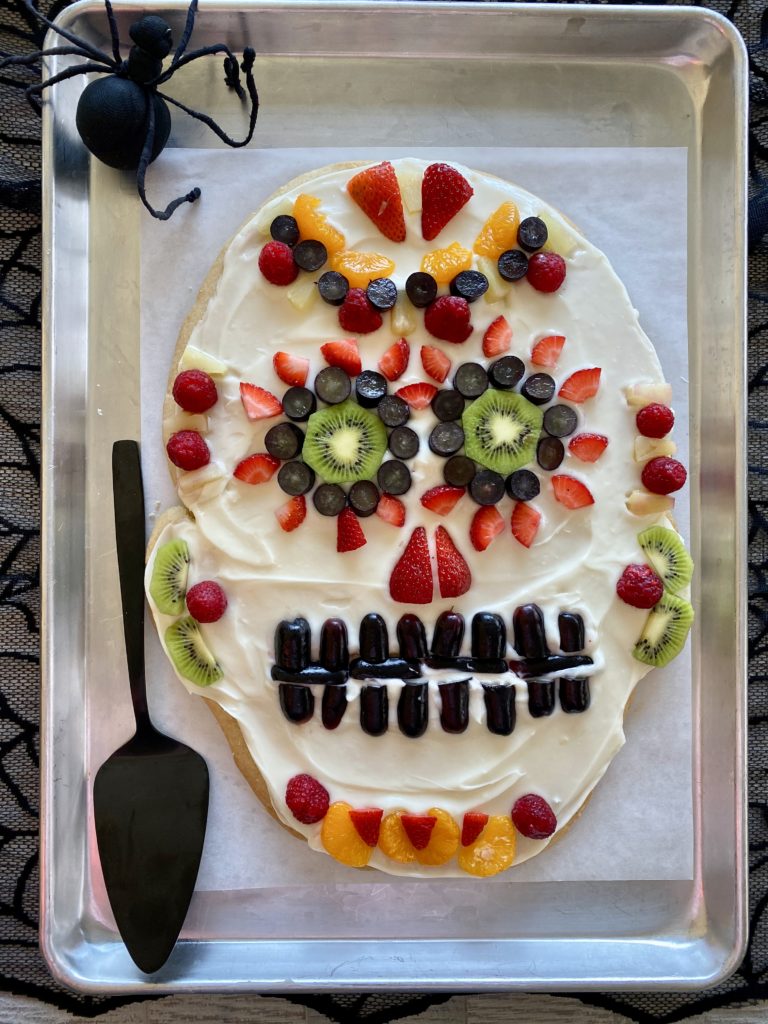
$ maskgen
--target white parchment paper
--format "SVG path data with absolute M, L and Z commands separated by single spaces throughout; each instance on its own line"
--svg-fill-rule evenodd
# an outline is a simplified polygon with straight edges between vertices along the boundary
M 168 475 L 161 437 L 161 411 L 178 331 L 217 253 L 252 211 L 277 188 L 300 173 L 334 162 L 411 156 L 455 161 L 518 183 L 565 213 L 606 254 L 625 285 L 673 387 L 679 459 L 688 465 L 688 420 L 686 262 L 686 149 L 549 149 L 471 148 L 409 150 L 329 149 L 243 151 L 168 149 L 150 171 L 148 188 L 157 207 L 199 183 L 204 195 L 193 207 L 182 207 L 168 223 L 142 217 L 141 304 L 142 458 L 149 515 L 178 503 Z M 665 670 L 654 670 L 637 688 L 625 720 L 626 742 L 587 806 L 562 839 L 530 861 L 499 876 L 503 881 L 688 879 L 692 877 L 691 718 L 691 668 L 689 648 Z M 177 682 L 149 622 L 147 637 L 147 677 L 151 680 L 150 705 L 159 727 L 189 743 L 207 759 L 212 779 L 211 809 L 198 890 L 229 890 L 320 883 L 351 884 L 351 871 L 294 839 L 268 816 L 235 767 L 227 744 L 204 704 Z M 678 497 L 675 514 L 683 534 L 688 534 L 688 488 Z M 379 875 L 382 884 L 413 884 L 412 880 Z

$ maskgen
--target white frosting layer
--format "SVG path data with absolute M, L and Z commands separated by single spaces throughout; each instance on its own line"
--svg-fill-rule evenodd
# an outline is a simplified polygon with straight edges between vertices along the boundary
M 525 550 L 506 529 L 484 553 L 473 550 L 468 527 L 477 507 L 466 495 L 447 518 L 422 508 L 419 496 L 442 481 L 443 460 L 429 452 L 426 439 L 436 420 L 430 410 L 413 413 L 410 424 L 422 437 L 420 452 L 410 464 L 414 485 L 405 497 L 407 523 L 401 531 L 374 517 L 361 521 L 368 543 L 356 552 L 336 554 L 336 521 L 316 514 L 309 495 L 307 520 L 295 533 L 283 533 L 273 513 L 286 499 L 275 481 L 252 487 L 231 475 L 240 459 L 264 449 L 263 435 L 276 420 L 248 421 L 239 398 L 239 381 L 248 381 L 281 395 L 286 388 L 271 366 L 274 352 L 282 350 L 311 359 L 309 383 L 324 365 L 319 345 L 342 336 L 336 309 L 317 299 L 306 312 L 294 309 L 282 289 L 265 282 L 256 265 L 271 215 L 263 211 L 246 224 L 228 246 L 219 283 L 189 343 L 224 363 L 228 371 L 218 378 L 219 402 L 208 412 L 206 436 L 214 466 L 179 476 L 181 498 L 195 518 L 165 527 L 155 548 L 176 536 L 185 538 L 191 553 L 189 585 L 206 578 L 221 582 L 230 604 L 221 621 L 200 628 L 224 670 L 224 680 L 204 691 L 185 681 L 188 689 L 217 701 L 239 724 L 251 753 L 267 783 L 277 814 L 320 850 L 320 827 L 297 824 L 284 802 L 286 782 L 303 771 L 323 782 L 334 801 L 420 813 L 439 805 L 460 821 L 468 809 L 507 814 L 517 796 L 534 791 L 549 800 L 561 830 L 577 812 L 623 742 L 622 718 L 627 699 L 646 670 L 630 653 L 648 615 L 617 600 L 614 585 L 627 563 L 642 561 L 637 532 L 664 517 L 634 517 L 625 507 L 626 496 L 639 486 L 640 466 L 633 460 L 634 410 L 628 408 L 621 389 L 630 382 L 663 380 L 658 360 L 623 287 L 602 254 L 582 238 L 553 210 L 518 188 L 462 168 L 476 194 L 433 243 L 422 241 L 419 214 L 406 213 L 407 241 L 390 243 L 349 199 L 344 186 L 354 171 L 332 169 L 291 192 L 319 196 L 323 213 L 345 234 L 347 249 L 384 253 L 396 262 L 393 278 L 401 289 L 426 252 L 456 241 L 470 250 L 487 216 L 507 199 L 517 202 L 522 217 L 539 213 L 569 245 L 566 282 L 555 295 L 540 294 L 525 281 L 510 286 L 501 302 L 472 304 L 473 335 L 462 346 L 440 342 L 427 333 L 418 310 L 408 370 L 390 390 L 426 378 L 418 355 L 422 343 L 441 348 L 454 362 L 485 361 L 480 347 L 486 327 L 503 312 L 513 329 L 512 353 L 527 360 L 534 342 L 551 333 L 567 339 L 554 376 L 559 385 L 576 369 L 597 366 L 603 369 L 599 393 L 578 408 L 579 430 L 607 434 L 610 444 L 597 464 L 585 464 L 568 455 L 558 471 L 582 479 L 595 498 L 594 506 L 571 512 L 554 500 L 548 474 L 532 465 L 542 481 L 542 493 L 534 502 L 544 518 L 533 546 Z M 430 672 L 430 726 L 421 739 L 408 739 L 396 728 L 397 682 L 390 683 L 390 731 L 372 738 L 359 727 L 358 684 L 348 683 L 349 708 L 336 731 L 323 729 L 318 710 L 311 722 L 298 727 L 283 718 L 270 672 L 276 623 L 302 615 L 312 624 L 315 656 L 320 626 L 331 615 L 345 619 L 355 651 L 359 619 L 371 610 L 385 616 L 394 645 L 395 624 L 404 611 L 416 611 L 429 634 L 440 611 L 454 607 L 470 622 L 475 611 L 498 611 L 510 627 L 513 608 L 531 601 L 543 607 L 551 648 L 558 650 L 557 615 L 564 610 L 582 613 L 595 666 L 590 682 L 592 702 L 588 712 L 532 719 L 527 710 L 527 686 L 517 679 L 517 726 L 510 737 L 493 736 L 486 728 L 480 679 L 472 681 L 469 728 L 461 735 L 446 734 L 439 725 L 439 681 L 458 677 L 455 672 Z M 416 525 L 446 527 L 472 569 L 473 586 L 464 597 L 412 608 L 390 600 L 389 575 Z M 394 339 L 387 313 L 381 330 L 358 338 L 364 368 L 373 368 Z M 370 864 L 391 873 L 462 875 L 454 861 L 438 869 L 398 864 L 375 850 Z M 548 844 L 519 838 L 517 863 L 539 852 Z M 424 169 L 426 161 L 395 161 L 399 173 Z M 160 636 L 172 620 L 161 615 L 149 598 Z M 500 508 L 508 523 L 513 503 L 506 498 Z M 285 213 L 284 198 L 273 207 Z

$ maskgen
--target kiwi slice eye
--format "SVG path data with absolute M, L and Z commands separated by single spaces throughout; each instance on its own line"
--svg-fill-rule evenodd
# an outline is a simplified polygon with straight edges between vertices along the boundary
M 160 613 L 171 615 L 179 615 L 185 611 L 184 600 L 186 589 L 189 561 L 189 550 L 186 541 L 176 539 L 161 545 L 156 554 L 149 589 L 152 598 Z
M 380 418 L 352 401 L 348 400 L 336 406 L 314 413 L 309 419 L 302 454 L 303 459 L 324 482 L 339 484 L 374 478 L 387 447 L 387 431 Z
M 679 654 L 683 647 L 694 617 L 694 611 L 690 604 L 682 598 L 664 592 L 661 599 L 650 613 L 642 633 L 633 651 L 634 657 L 641 662 L 656 667 L 663 667 Z
M 465 410 L 462 417 L 462 424 L 465 435 L 465 454 L 476 462 L 505 476 L 531 462 L 535 457 L 537 444 L 542 426 L 543 412 L 517 393 L 489 389 Z
M 223 678 L 223 670 L 204 642 L 197 622 L 188 615 L 174 623 L 165 631 L 165 644 L 172 661 L 179 674 L 199 686 L 208 686 Z
M 637 535 L 640 546 L 654 569 L 661 579 L 665 590 L 671 594 L 676 594 L 689 584 L 693 573 L 693 562 L 680 537 L 675 531 L 661 526 L 651 526 Z

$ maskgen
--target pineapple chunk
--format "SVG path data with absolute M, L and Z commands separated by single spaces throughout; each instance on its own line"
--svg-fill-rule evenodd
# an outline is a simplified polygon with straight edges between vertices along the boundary
M 167 425 L 171 433 L 175 433 L 184 430 L 192 430 L 201 433 L 207 432 L 208 428 L 208 417 L 204 414 L 194 414 L 178 411 Z
M 629 496 L 625 505 L 630 513 L 639 516 L 658 514 L 671 511 L 675 503 L 674 499 L 667 495 L 659 495 L 641 490 L 634 490 Z
M 392 334 L 396 337 L 406 337 L 412 333 L 417 328 L 417 322 L 415 309 L 407 298 L 404 293 L 400 293 L 396 305 L 392 308 L 390 323 Z
M 636 436 L 634 447 L 634 460 L 639 463 L 646 462 L 653 458 L 661 456 L 673 456 L 677 450 L 676 444 L 670 439 L 656 439 L 643 436 Z
M 548 238 L 543 250 L 557 253 L 565 258 L 571 256 L 577 247 L 577 239 L 567 224 L 540 212 L 537 216 L 546 223 L 548 231 Z
M 285 195 L 266 206 L 259 215 L 254 225 L 256 232 L 263 237 L 270 237 L 270 227 L 274 219 L 280 215 L 292 215 L 293 211 L 293 201 Z
M 206 488 L 221 481 L 221 490 L 226 486 L 227 480 L 220 465 L 212 462 L 199 469 L 181 474 L 177 483 L 178 493 L 183 502 L 188 505 L 188 500 L 196 494 L 201 500 Z
M 477 257 L 477 269 L 484 274 L 488 281 L 488 289 L 485 294 L 485 301 L 492 304 L 504 299 L 507 295 L 509 291 L 509 286 L 499 274 L 496 261 L 484 256 Z
M 183 353 L 179 366 L 180 371 L 192 369 L 198 369 L 207 373 L 212 376 L 219 375 L 223 375 L 227 370 L 227 365 L 217 358 L 190 344 L 188 344 Z
M 635 407 L 641 407 L 654 403 L 669 405 L 672 398 L 672 390 L 671 385 L 665 382 L 657 382 L 632 385 L 623 389 L 628 405 Z
M 422 212 L 422 175 L 420 170 L 414 167 L 405 167 L 396 172 L 400 188 L 402 200 L 407 210 L 412 214 Z
M 305 311 L 310 308 L 319 295 L 315 280 L 306 274 L 300 274 L 294 282 L 286 290 L 285 294 L 290 303 L 299 311 Z

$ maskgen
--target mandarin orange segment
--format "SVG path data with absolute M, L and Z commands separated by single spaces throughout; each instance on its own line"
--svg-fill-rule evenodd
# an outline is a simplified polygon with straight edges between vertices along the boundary
M 410 863 L 415 860 L 416 854 L 405 832 L 400 819 L 400 813 L 394 812 L 385 816 L 382 821 L 379 837 L 379 847 L 386 856 L 401 863 Z
M 466 847 L 460 847 L 458 855 L 458 863 L 463 870 L 476 877 L 489 877 L 507 869 L 513 864 L 516 850 L 516 838 L 515 829 L 509 816 L 492 816 L 474 843 Z
M 471 268 L 472 256 L 471 252 L 463 247 L 457 242 L 453 242 L 448 247 L 434 250 L 424 255 L 421 264 L 421 271 L 430 274 L 438 284 L 447 284 L 460 272 Z
M 447 812 L 439 808 L 429 808 L 428 815 L 438 818 L 432 831 L 428 845 L 422 850 L 415 850 L 415 856 L 419 863 L 424 865 L 435 866 L 444 864 L 453 856 L 459 846 L 460 831 L 459 826 Z
M 331 804 L 323 820 L 321 834 L 323 846 L 332 857 L 347 866 L 359 868 L 367 865 L 372 853 L 372 848 L 360 836 L 350 816 L 351 806 L 345 802 L 336 802 Z
M 332 269 L 344 275 L 347 279 L 351 288 L 358 288 L 365 289 L 372 279 L 389 277 L 395 269 L 395 263 L 387 257 L 377 253 L 365 253 L 349 250 L 337 253 L 331 257 L 331 265 Z
M 518 208 L 514 202 L 507 201 L 497 208 L 486 221 L 474 244 L 474 252 L 482 256 L 486 256 L 496 259 L 506 250 L 517 247 L 517 233 L 520 221 Z
M 344 249 L 346 244 L 345 236 L 328 222 L 326 215 L 319 210 L 321 199 L 308 194 L 301 194 L 296 198 L 293 208 L 293 215 L 297 222 L 302 240 L 317 240 L 324 244 L 330 256 Z

